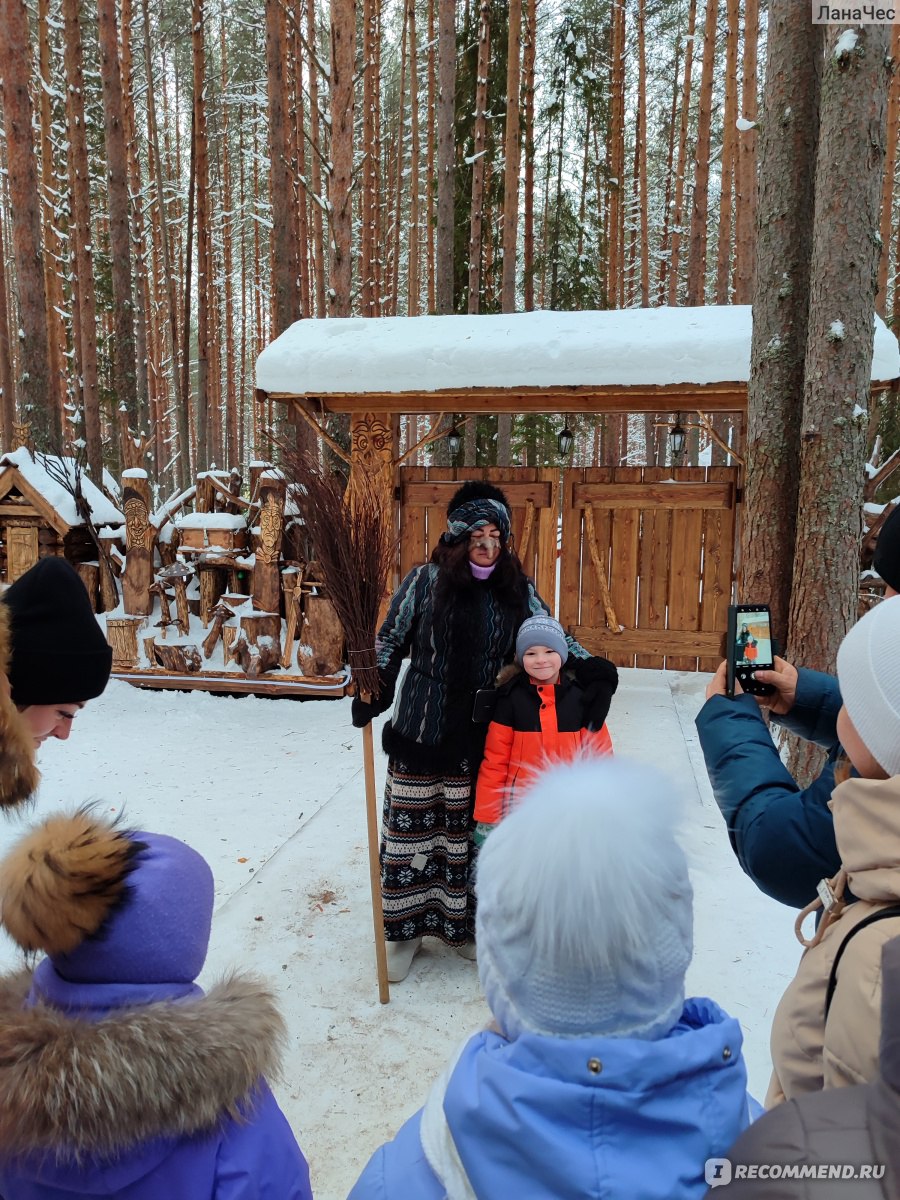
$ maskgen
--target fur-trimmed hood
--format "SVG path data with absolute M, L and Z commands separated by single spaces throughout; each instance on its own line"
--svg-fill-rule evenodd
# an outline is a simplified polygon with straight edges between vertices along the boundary
M 0 978 L 0 1146 L 5 1157 L 76 1162 L 110 1160 L 154 1139 L 174 1139 L 213 1132 L 226 1118 L 248 1116 L 262 1078 L 278 1073 L 286 1031 L 271 992 L 255 977 L 235 975 L 218 984 L 205 996 L 111 1011 L 97 1020 L 85 1020 L 41 1003 L 25 1006 L 32 980 L 30 971 Z
M 12 807 L 24 801 L 36 790 L 40 778 L 34 760 L 34 744 L 21 716 L 12 701 L 8 678 L 8 672 L 11 656 L 10 612 L 7 606 L 0 598 L 0 807 Z

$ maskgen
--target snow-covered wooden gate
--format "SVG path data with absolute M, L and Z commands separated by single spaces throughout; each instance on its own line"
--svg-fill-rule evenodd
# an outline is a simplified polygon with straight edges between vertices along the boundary
M 534 579 L 539 592 L 550 606 L 554 607 L 557 571 L 558 492 L 560 472 L 554 469 L 522 468 L 493 468 L 473 469 L 406 467 L 400 469 L 400 577 L 413 567 L 427 561 L 442 532 L 446 530 L 447 506 L 454 492 L 463 481 L 480 478 L 494 483 L 504 491 L 511 505 L 514 544 L 527 573 Z
M 617 665 L 688 670 L 713 670 L 721 659 L 734 574 L 739 467 L 683 468 L 574 468 L 563 472 L 560 576 L 558 618 L 588 649 L 611 658 Z M 613 623 L 623 628 L 613 633 Z

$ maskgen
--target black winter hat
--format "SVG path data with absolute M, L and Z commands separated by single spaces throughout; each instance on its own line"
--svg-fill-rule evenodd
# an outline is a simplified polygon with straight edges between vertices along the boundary
M 900 592 L 900 504 L 890 514 L 879 531 L 875 547 L 873 566 L 878 575 L 894 590 Z
M 84 702 L 100 695 L 108 684 L 112 663 L 112 651 L 93 613 L 85 587 L 77 573 L 67 561 L 56 556 L 41 560 L 7 589 L 2 598 L 11 613 L 11 634 L 12 650 L 9 674 L 13 702 L 19 706 Z
M 464 483 L 454 494 L 447 507 L 448 516 L 455 510 L 468 503 L 481 500 L 494 500 L 501 504 L 509 511 L 510 507 L 508 500 L 501 489 L 487 482 L 472 480 Z

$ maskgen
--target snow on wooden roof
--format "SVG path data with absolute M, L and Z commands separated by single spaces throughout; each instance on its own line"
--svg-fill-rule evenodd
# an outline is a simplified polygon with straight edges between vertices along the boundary
M 0 457 L 0 484 L 8 468 L 15 468 L 27 487 L 31 488 L 70 527 L 81 525 L 82 521 L 76 510 L 74 500 L 68 491 L 46 471 L 42 461 L 45 456 L 38 455 L 33 459 L 27 448 L 22 447 Z M 82 473 L 82 491 L 91 509 L 95 525 L 99 526 L 124 523 L 124 514 L 96 487 L 87 474 Z M 63 468 L 70 479 L 74 477 L 74 459 L 65 457 L 46 456 L 53 464 Z
M 555 388 L 662 388 L 675 385 L 745 384 L 749 375 L 752 322 L 750 305 L 565 312 L 541 311 L 503 315 L 304 319 L 293 324 L 261 353 L 257 362 L 257 386 L 269 393 L 314 396 L 416 392 L 466 389 Z M 872 380 L 884 383 L 900 375 L 900 352 L 896 338 L 877 316 Z

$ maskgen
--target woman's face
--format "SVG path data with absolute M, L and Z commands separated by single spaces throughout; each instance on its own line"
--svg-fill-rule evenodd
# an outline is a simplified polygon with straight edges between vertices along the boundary
M 851 762 L 860 776 L 869 779 L 888 779 L 888 773 L 878 764 L 865 745 L 848 715 L 846 707 L 842 705 L 837 718 L 837 732 L 839 740 Z
M 500 532 L 497 526 L 490 524 L 475 530 L 469 536 L 469 543 L 468 554 L 470 562 L 482 567 L 486 567 L 495 563 L 500 553 Z
M 53 705 L 31 705 L 21 709 L 21 713 L 27 727 L 33 738 L 35 747 L 39 747 L 46 739 L 51 737 L 61 740 L 68 740 L 74 718 L 83 706 L 83 703 L 62 703 Z

